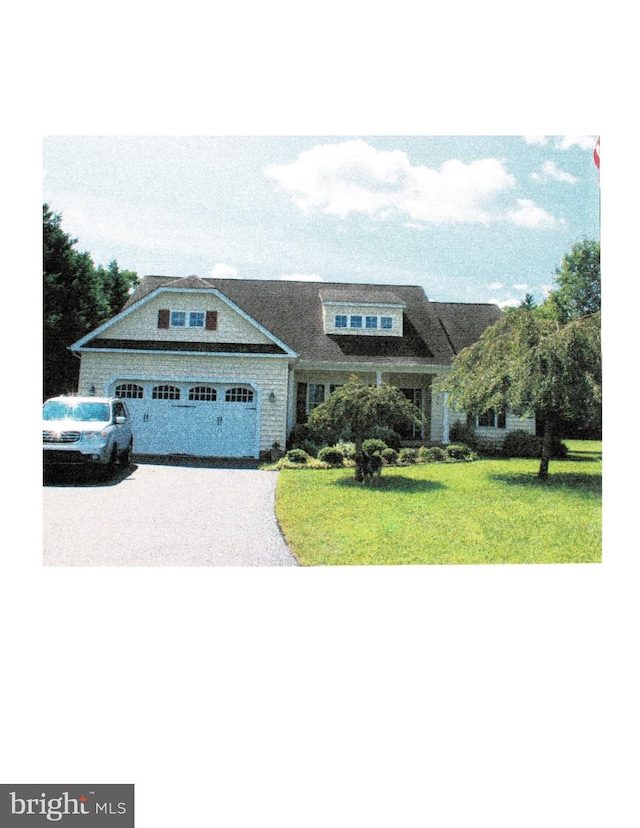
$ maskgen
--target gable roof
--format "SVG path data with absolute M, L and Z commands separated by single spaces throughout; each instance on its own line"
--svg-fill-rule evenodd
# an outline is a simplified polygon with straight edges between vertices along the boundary
M 420 286 L 372 285 L 299 281 L 146 276 L 124 307 L 125 311 L 159 289 L 200 290 L 214 288 L 299 356 L 303 361 L 340 363 L 421 364 L 448 365 L 459 350 L 476 341 L 485 328 L 499 319 L 502 312 L 496 305 L 430 302 Z M 393 305 L 403 308 L 403 337 L 326 334 L 324 328 L 323 301 L 334 303 Z

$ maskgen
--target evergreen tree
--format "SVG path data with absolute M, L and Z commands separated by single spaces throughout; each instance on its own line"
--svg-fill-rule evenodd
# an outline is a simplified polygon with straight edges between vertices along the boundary
M 43 324 L 44 374 L 44 398 L 77 390 L 79 362 L 68 349 L 71 344 L 120 310 L 137 279 L 136 274 L 129 271 L 120 271 L 114 260 L 108 270 L 96 269 L 89 254 L 75 250 L 76 240 L 62 230 L 61 215 L 54 214 L 46 203 L 43 208 L 43 290 L 44 312 Z

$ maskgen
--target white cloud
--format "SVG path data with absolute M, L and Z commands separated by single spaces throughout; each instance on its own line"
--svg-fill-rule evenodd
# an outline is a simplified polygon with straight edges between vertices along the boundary
M 522 300 L 520 299 L 514 299 L 500 300 L 493 298 L 495 299 L 489 299 L 487 303 L 497 305 L 501 308 L 512 307 L 516 307 L 520 305 Z
M 361 139 L 341 143 L 320 145 L 300 154 L 297 160 L 288 164 L 273 164 L 266 167 L 265 174 L 274 179 L 284 191 L 290 193 L 295 204 L 306 214 L 316 210 L 346 218 L 350 213 L 359 213 L 378 218 L 400 215 L 421 223 L 456 223 L 461 222 L 486 223 L 499 217 L 495 202 L 496 197 L 514 186 L 515 179 L 506 169 L 503 161 L 489 158 L 465 164 L 457 160 L 449 160 L 436 169 L 423 166 L 413 166 L 403 151 L 379 151 Z
M 575 146 L 585 150 L 593 149 L 596 140 L 594 136 L 557 136 L 554 141 L 556 148 L 563 150 L 567 150 Z M 539 145 L 543 146 L 549 143 L 549 136 L 524 136 L 525 142 L 530 145 Z
M 504 283 L 498 282 L 494 282 L 489 285 L 490 290 L 498 290 L 503 288 L 504 287 Z
M 557 181 L 573 184 L 578 183 L 579 179 L 567 172 L 558 168 L 553 161 L 546 161 L 542 167 L 543 176 Z
M 217 263 L 210 272 L 210 276 L 216 278 L 240 278 L 237 270 L 225 263 Z
M 571 149 L 574 145 L 584 150 L 591 150 L 594 148 L 596 139 L 594 136 L 561 136 L 557 141 L 556 145 L 559 149 L 566 150 Z
M 512 286 L 515 290 L 522 291 L 526 291 L 528 287 L 529 286 L 525 283 L 522 283 L 518 284 L 513 284 Z
M 280 276 L 280 280 L 291 281 L 319 282 L 323 281 L 323 277 L 319 275 L 315 274 L 292 274 L 288 275 L 284 275 Z
M 543 209 L 535 205 L 533 201 L 526 199 L 518 199 L 518 209 L 507 211 L 506 216 L 507 220 L 517 226 L 522 227 L 544 229 L 550 228 L 556 226 L 558 221 Z

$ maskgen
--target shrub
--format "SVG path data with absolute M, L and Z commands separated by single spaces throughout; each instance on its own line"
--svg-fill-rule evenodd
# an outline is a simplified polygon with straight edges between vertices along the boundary
M 307 464 L 310 456 L 302 449 L 298 448 L 294 448 L 289 450 L 286 455 L 286 459 L 291 463 L 298 464 L 302 465 Z
M 355 456 L 355 443 L 351 442 L 339 441 L 341 442 L 336 443 L 335 448 L 339 449 L 342 453 L 344 458 L 348 460 L 354 460 Z
M 294 462 L 290 461 L 287 456 L 284 456 L 274 464 L 267 467 L 270 470 L 280 470 L 284 469 L 295 470 L 310 470 L 327 469 L 331 467 L 328 464 L 321 462 L 315 458 L 309 456 L 306 463 Z
M 506 435 L 502 448 L 503 455 L 507 457 L 524 458 L 540 458 L 542 450 L 542 439 L 523 430 L 515 430 Z
M 394 449 L 389 447 L 383 450 L 381 454 L 383 459 L 388 465 L 392 465 L 396 463 L 398 459 L 398 452 Z
M 381 455 L 384 450 L 388 448 L 387 444 L 383 440 L 374 438 L 370 438 L 363 441 L 363 452 L 368 455 L 379 454 Z
M 418 460 L 423 463 L 442 462 L 446 460 L 447 456 L 446 451 L 439 446 L 427 447 L 422 446 L 418 451 Z
M 542 452 L 542 438 L 531 434 L 523 430 L 517 430 L 507 434 L 503 444 L 502 451 L 503 456 L 523 458 L 531 458 L 540 459 Z M 567 458 L 568 453 L 567 446 L 558 438 L 554 438 L 552 442 L 551 456 L 557 459 Z
M 451 443 L 446 448 L 446 455 L 448 459 L 455 460 L 466 460 L 475 459 L 475 455 L 472 449 L 467 445 L 460 443 Z
M 298 447 L 298 448 L 302 449 L 305 453 L 311 457 L 316 457 L 318 453 L 320 447 L 316 443 L 312 441 L 307 439 L 302 442 Z
M 398 457 L 398 462 L 405 464 L 412 464 L 416 463 L 418 456 L 418 450 L 411 448 L 404 448 L 400 450 Z
M 292 429 L 287 441 L 287 448 L 290 449 L 300 447 L 303 442 L 309 439 L 309 431 L 306 425 L 302 424 L 295 424 Z
M 502 452 L 505 457 L 539 457 L 542 453 L 542 440 L 538 437 L 520 429 L 517 431 L 512 431 L 505 437 L 502 446 Z
M 376 426 L 370 434 L 371 438 L 382 440 L 389 447 L 394 449 L 398 452 L 400 451 L 401 443 L 401 435 L 392 428 L 384 426 Z
M 344 461 L 344 456 L 342 451 L 337 447 L 327 447 L 329 446 L 323 448 L 318 452 L 317 459 L 322 462 L 332 467 L 338 468 L 342 466 Z
M 449 437 L 452 443 L 456 444 L 459 443 L 466 445 L 475 450 L 477 449 L 477 439 L 473 425 L 469 422 L 464 422 L 458 420 L 449 427 Z

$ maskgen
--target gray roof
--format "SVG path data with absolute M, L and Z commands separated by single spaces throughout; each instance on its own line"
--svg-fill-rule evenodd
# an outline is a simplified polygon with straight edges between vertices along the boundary
M 500 319 L 501 311 L 497 306 L 486 304 L 430 302 L 420 286 L 370 285 L 300 281 L 229 279 L 190 277 L 185 278 L 149 276 L 144 278 L 125 307 L 129 307 L 159 288 L 173 288 L 192 289 L 215 288 L 299 355 L 303 360 L 316 362 L 353 363 L 368 362 L 399 365 L 449 365 L 455 354 L 478 339 L 483 330 Z M 403 306 L 403 337 L 325 334 L 324 330 L 322 300 L 334 302 L 390 304 Z

